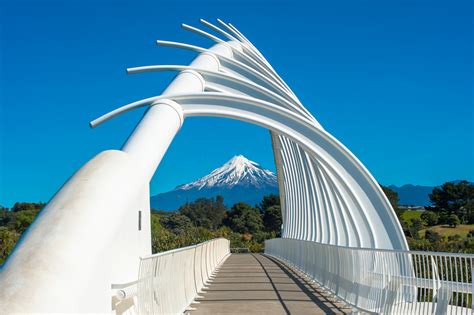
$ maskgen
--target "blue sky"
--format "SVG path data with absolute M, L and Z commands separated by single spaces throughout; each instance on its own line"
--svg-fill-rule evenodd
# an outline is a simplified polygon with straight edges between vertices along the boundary
M 143 111 L 129 113 L 93 130 L 88 127 L 89 121 L 114 108 L 132 101 L 159 94 L 171 79 L 173 74 L 164 73 L 125 75 L 125 67 L 153 64 L 188 64 L 195 54 L 156 46 L 155 39 L 184 41 L 206 47 L 213 43 L 180 29 L 180 22 L 196 25 L 201 17 L 212 21 L 219 17 L 236 25 L 250 38 L 324 127 L 352 150 L 382 184 L 409 184 L 435 185 L 454 179 L 474 180 L 473 27 L 473 1 L 467 1 L 230 1 L 2 1 L 0 7 L 0 204 L 10 206 L 16 201 L 47 201 L 78 168 L 101 150 L 119 149 L 142 115 Z M 274 170 L 268 131 L 245 123 L 215 118 L 192 118 L 186 121 L 159 168 L 151 184 L 152 193 L 162 192 L 206 174 L 236 154 L 242 154 Z

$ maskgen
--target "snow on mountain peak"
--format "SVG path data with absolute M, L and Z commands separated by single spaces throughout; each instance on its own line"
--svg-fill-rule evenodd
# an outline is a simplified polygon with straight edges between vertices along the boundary
M 274 173 L 259 166 L 259 164 L 248 159 L 242 155 L 237 155 L 232 158 L 222 166 L 216 169 L 209 174 L 191 183 L 179 186 L 174 190 L 185 190 L 196 189 L 200 190 L 206 188 L 220 187 L 231 188 L 235 186 L 252 186 L 259 188 L 266 186 L 277 186 L 277 179 Z

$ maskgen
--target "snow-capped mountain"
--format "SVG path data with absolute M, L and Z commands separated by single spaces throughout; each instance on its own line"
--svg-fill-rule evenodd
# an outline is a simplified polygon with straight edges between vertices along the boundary
M 234 156 L 234 157 L 222 166 L 216 169 L 209 174 L 191 183 L 179 186 L 175 190 L 181 189 L 186 190 L 197 188 L 198 190 L 215 187 L 220 187 L 231 188 L 238 185 L 243 186 L 252 186 L 256 188 L 263 187 L 267 185 L 277 186 L 277 180 L 275 174 L 268 170 L 262 168 L 255 162 L 249 160 L 242 155 Z
M 254 205 L 260 202 L 263 196 L 271 193 L 278 194 L 278 185 L 276 175 L 272 172 L 263 168 L 257 163 L 249 160 L 242 155 L 234 156 L 234 157 L 220 167 L 214 170 L 209 174 L 193 182 L 179 186 L 168 192 L 156 195 L 151 198 L 151 207 L 155 209 L 170 210 L 175 210 L 184 203 L 193 201 L 201 197 L 211 198 L 219 195 L 223 195 L 225 204 L 230 207 L 235 203 L 241 201 Z

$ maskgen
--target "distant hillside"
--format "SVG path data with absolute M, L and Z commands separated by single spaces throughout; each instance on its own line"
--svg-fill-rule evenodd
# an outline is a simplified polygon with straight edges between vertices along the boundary
M 223 195 L 225 204 L 229 207 L 238 202 L 242 201 L 252 205 L 259 203 L 264 195 L 273 194 L 278 194 L 278 187 L 277 178 L 274 173 L 259 166 L 259 164 L 249 160 L 243 156 L 239 155 L 234 157 L 226 163 L 209 174 L 193 182 L 179 186 L 169 192 L 161 193 L 151 197 L 151 208 L 169 211 L 175 210 L 185 203 L 190 202 L 202 197 L 209 198 L 219 195 Z M 429 194 L 431 193 L 434 187 L 409 184 L 401 186 L 390 185 L 388 187 L 398 193 L 400 205 L 421 206 L 430 206 Z M 458 180 L 453 181 L 454 184 L 460 181 Z
M 398 193 L 399 197 L 399 205 L 425 206 L 430 206 L 431 204 L 429 199 L 429 195 L 435 187 L 429 186 L 414 185 L 410 184 L 405 185 L 401 186 L 390 185 L 388 187 Z M 450 182 L 457 184 L 462 180 L 455 180 Z
M 399 197 L 399 204 L 402 205 L 427 206 L 431 205 L 428 195 L 431 193 L 434 187 L 430 186 L 425 186 L 417 185 L 407 184 L 399 187 L 394 185 L 387 186 L 391 189 L 398 193 Z
M 155 195 L 151 197 L 151 207 L 157 209 L 171 211 L 175 210 L 185 203 L 204 197 L 208 198 L 220 195 L 224 196 L 224 203 L 229 207 L 238 202 L 242 201 L 252 205 L 259 203 L 264 195 L 273 194 L 278 194 L 278 185 L 276 175 L 272 172 L 262 168 L 255 162 L 249 160 L 243 156 L 239 155 L 234 157 L 222 166 L 216 169 L 209 174 L 191 183 L 179 186 L 168 192 Z

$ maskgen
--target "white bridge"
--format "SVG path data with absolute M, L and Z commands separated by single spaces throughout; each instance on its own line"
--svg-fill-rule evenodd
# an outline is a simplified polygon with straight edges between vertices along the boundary
M 151 256 L 149 182 L 173 139 L 186 119 L 199 116 L 211 116 L 241 120 L 270 130 L 281 198 L 283 219 L 282 238 L 266 241 L 265 255 L 281 262 L 354 311 L 390 314 L 473 314 L 473 255 L 418 252 L 410 252 L 404 234 L 393 209 L 374 177 L 348 149 L 323 128 L 250 41 L 232 25 L 218 20 L 218 26 L 202 20 L 202 24 L 216 35 L 185 24 L 183 28 L 208 38 L 216 43 L 209 49 L 177 42 L 157 41 L 157 45 L 196 51 L 197 57 L 188 65 L 152 65 L 127 69 L 130 74 L 173 70 L 178 74 L 161 94 L 120 107 L 90 122 L 95 127 L 118 115 L 140 107 L 148 107 L 146 113 L 121 149 L 101 152 L 76 172 L 55 195 L 20 241 L 0 272 L 0 313 L 98 312 L 103 313 L 183 313 L 206 290 L 229 255 L 229 241 L 222 239 Z

